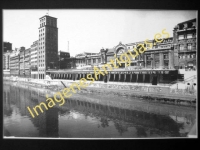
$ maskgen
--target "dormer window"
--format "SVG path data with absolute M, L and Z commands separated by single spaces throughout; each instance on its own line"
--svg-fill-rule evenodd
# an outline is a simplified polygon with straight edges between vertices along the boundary
M 186 23 L 185 22 L 183 29 L 187 29 L 188 28 L 188 24 Z
M 196 22 L 193 22 L 192 24 L 192 28 L 196 28 Z
M 183 30 L 184 26 L 183 24 L 179 24 L 179 26 L 178 24 L 179 30 Z

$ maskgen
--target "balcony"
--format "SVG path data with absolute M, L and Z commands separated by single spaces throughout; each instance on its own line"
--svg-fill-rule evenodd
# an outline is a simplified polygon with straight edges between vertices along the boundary
M 178 29 L 177 32 L 178 32 L 181 33 L 179 32 L 192 31 L 197 29 L 195 28 L 186 28 L 184 29 Z

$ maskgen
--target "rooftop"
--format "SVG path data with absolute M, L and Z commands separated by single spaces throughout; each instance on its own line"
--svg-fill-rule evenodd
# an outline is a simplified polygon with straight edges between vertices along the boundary
M 196 23 L 196 18 L 193 19 L 179 23 L 178 24 L 178 25 L 190 22 L 194 22 L 195 21 Z
M 38 19 L 40 19 L 46 17 L 57 19 L 57 18 L 47 15 L 44 16 Z

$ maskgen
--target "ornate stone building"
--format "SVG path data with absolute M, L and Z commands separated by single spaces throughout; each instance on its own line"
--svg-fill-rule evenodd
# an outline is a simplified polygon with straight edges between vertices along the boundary
M 174 50 L 176 54 L 175 60 L 175 66 L 178 66 L 179 69 L 194 70 L 196 70 L 196 58 L 197 44 L 196 23 L 196 19 L 192 19 L 178 24 L 176 25 L 173 31 L 174 41 Z

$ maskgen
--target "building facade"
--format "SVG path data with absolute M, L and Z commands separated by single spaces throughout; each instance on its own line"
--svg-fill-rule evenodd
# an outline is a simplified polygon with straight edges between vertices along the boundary
M 46 75 L 46 70 L 49 69 L 57 69 L 58 63 L 58 33 L 57 22 L 57 18 L 45 15 L 46 16 L 41 17 L 40 20 L 39 34 L 38 53 L 38 69 L 39 79 L 45 79 Z
M 3 44 L 4 48 L 3 46 L 4 51 L 2 52 L 12 51 L 12 43 L 7 42 L 3 42 Z
M 31 66 L 31 62 L 30 59 L 31 61 L 30 57 L 31 59 L 30 54 L 30 50 L 32 49 L 29 48 L 25 50 L 24 53 L 24 75 L 26 78 L 30 78 L 31 76 L 31 69 L 30 71 Z
M 10 52 L 5 52 L 3 55 L 3 70 L 9 70 L 10 68 Z
M 19 73 L 20 69 L 20 52 L 21 50 L 25 50 L 25 48 L 23 47 L 16 49 L 13 51 L 12 52 L 10 55 L 10 75 L 13 76 L 19 76 L 20 74 L 19 75 L 20 71 Z
M 38 79 L 38 40 L 32 43 L 34 44 L 31 45 L 30 52 L 30 63 L 31 67 L 30 65 L 31 73 L 31 78 Z
M 90 68 L 95 65 L 97 65 L 101 63 L 100 53 L 94 53 L 86 52 L 82 52 L 84 53 L 77 54 L 75 57 L 76 60 L 75 63 L 77 69 L 82 69 L 90 67 Z
M 192 19 L 178 24 L 176 25 L 173 31 L 174 41 L 174 46 L 175 44 L 174 50 L 176 54 L 175 65 L 180 66 L 177 68 L 181 69 L 192 70 L 196 70 L 196 59 L 197 43 L 196 24 L 196 19 Z
M 24 60 L 25 54 L 24 56 L 25 52 L 25 48 L 21 48 L 20 50 L 19 57 L 19 75 L 20 77 L 24 77 L 25 72 L 24 71 Z
M 70 53 L 69 52 L 59 51 L 58 54 L 58 66 L 59 64 L 58 68 L 61 69 L 70 69 L 71 67 L 69 59 L 70 57 Z

